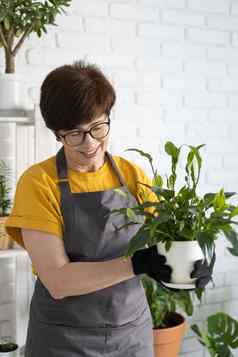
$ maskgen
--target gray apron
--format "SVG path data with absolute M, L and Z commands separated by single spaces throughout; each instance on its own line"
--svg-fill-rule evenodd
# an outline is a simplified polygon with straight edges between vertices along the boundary
M 66 297 L 62 299 L 54 299 L 38 277 L 36 281 L 30 307 L 30 312 L 25 353 L 25 357 L 97 357 L 101 356 L 126 357 L 153 357 L 153 332 L 152 319 L 143 286 L 138 276 L 130 279 L 96 291 L 82 295 Z M 66 252 L 71 262 L 82 262 L 105 261 L 122 256 L 125 252 L 129 241 L 143 223 L 118 230 L 117 228 L 126 223 L 125 217 L 121 215 L 110 215 L 110 210 L 122 207 L 131 207 L 137 203 L 136 199 L 130 192 L 111 155 L 106 151 L 106 157 L 111 166 L 112 174 L 116 175 L 121 186 L 120 189 L 126 193 L 125 197 L 111 189 L 104 191 L 72 193 L 69 186 L 67 165 L 64 152 L 64 146 L 57 152 L 56 161 L 58 180 L 61 196 L 61 210 L 64 222 L 64 243 Z

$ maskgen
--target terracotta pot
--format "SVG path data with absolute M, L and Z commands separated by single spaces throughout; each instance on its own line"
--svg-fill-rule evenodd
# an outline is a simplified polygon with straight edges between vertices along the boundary
M 171 316 L 171 325 L 173 324 L 174 326 L 166 328 L 153 328 L 154 340 L 154 357 L 177 357 L 179 353 L 181 347 L 182 339 L 185 333 L 186 329 L 186 322 L 183 316 L 177 313 L 173 313 Z
M 0 216 L 0 250 L 11 249 L 13 246 L 13 242 L 12 240 L 6 232 L 5 229 L 4 225 L 7 218 L 7 216 Z

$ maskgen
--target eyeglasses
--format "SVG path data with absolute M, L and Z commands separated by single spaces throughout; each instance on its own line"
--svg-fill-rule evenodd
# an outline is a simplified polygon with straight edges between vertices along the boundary
M 68 133 L 63 135 L 60 135 L 56 133 L 55 134 L 57 138 L 63 138 L 63 139 L 67 145 L 72 146 L 76 146 L 80 145 L 84 142 L 86 134 L 88 133 L 90 134 L 92 138 L 100 140 L 101 139 L 105 138 L 108 134 L 110 130 L 110 119 L 108 116 L 108 122 L 103 122 L 96 125 L 90 128 L 90 130 L 86 131 L 76 130 L 73 132 Z

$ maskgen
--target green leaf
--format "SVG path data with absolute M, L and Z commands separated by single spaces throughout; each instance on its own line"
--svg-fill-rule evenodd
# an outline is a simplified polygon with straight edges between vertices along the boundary
M 164 189 L 159 186 L 154 186 L 150 189 L 154 192 L 155 192 L 158 197 L 162 196 L 163 197 L 168 201 L 172 198 L 174 197 L 175 192 L 172 190 Z
M 232 318 L 227 314 L 223 312 L 218 312 L 218 313 L 208 316 L 207 321 L 207 331 L 201 331 L 195 324 L 190 327 L 199 337 L 199 342 L 207 347 L 211 355 L 215 357 L 228 357 L 233 356 L 230 349 L 234 349 L 238 347 L 238 322 Z
M 227 314 L 226 314 L 222 312 L 219 312 L 213 315 L 212 315 L 207 318 L 208 324 L 208 331 L 213 338 L 219 339 L 220 342 L 232 348 L 233 349 L 238 348 L 238 322 Z
M 144 157 L 148 159 L 153 173 L 154 178 L 155 178 L 157 174 L 157 170 L 155 170 L 152 161 L 153 163 L 153 159 L 151 155 L 150 154 L 138 149 L 134 148 L 129 148 L 131 149 L 127 149 L 124 151 L 133 151 L 137 152 Z
M 199 301 L 201 301 L 203 293 L 205 292 L 205 289 L 203 288 L 196 288 L 195 290 L 195 294 Z
M 10 180 L 12 176 L 12 171 L 5 162 L 4 160 L 0 160 L 0 216 L 4 216 L 8 214 L 12 204 L 12 200 L 8 198 L 11 191 L 11 189 Z
M 121 189 L 115 188 L 114 191 L 123 197 L 127 197 L 128 196 L 127 192 L 122 191 Z
M 64 8 L 70 6 L 72 0 L 58 0 L 53 2 L 48 0 L 44 1 L 24 0 L 0 0 L 0 21 L 2 24 L 5 31 L 6 38 L 10 38 L 9 36 L 13 34 L 16 38 L 20 36 L 20 34 L 27 34 L 26 38 L 31 34 L 29 33 L 35 32 L 40 38 L 43 33 L 47 33 L 47 29 L 46 26 L 54 23 L 56 15 L 61 12 L 65 13 Z M 15 47 L 14 40 L 11 44 L 9 42 L 11 51 L 13 51 Z
M 213 202 L 213 206 L 215 210 L 215 212 L 223 212 L 228 206 L 225 201 L 225 197 L 223 187 L 215 196 Z
M 236 208 L 232 210 L 230 214 L 230 218 L 232 218 L 238 215 L 238 205 Z
M 132 220 L 136 219 L 136 216 L 134 212 L 131 208 L 127 208 L 126 211 L 127 217 Z
M 159 224 L 168 222 L 171 218 L 170 214 L 169 214 L 165 212 L 161 212 L 157 218 L 156 219 L 156 223 Z
M 184 203 L 190 199 L 194 197 L 194 191 L 190 189 L 185 186 L 184 186 L 178 191 L 177 195 L 181 200 Z
M 152 156 L 149 154 L 141 150 L 135 148 L 131 148 L 129 149 L 124 150 L 127 151 L 133 151 L 138 152 L 141 156 L 145 157 L 151 162 L 153 161 Z
M 152 185 L 154 186 L 158 186 L 162 187 L 163 185 L 163 180 L 161 176 L 160 175 L 156 175 L 153 179 L 152 181 Z
M 105 214 L 105 217 L 111 215 L 111 214 L 122 215 L 126 216 L 126 212 L 127 214 L 126 209 L 128 208 L 121 208 L 119 209 L 111 209 L 109 213 Z
M 236 231 L 231 228 L 232 229 L 226 230 L 228 231 L 223 231 L 225 236 L 232 245 L 232 247 L 229 247 L 227 248 L 230 253 L 235 256 L 238 256 L 238 235 Z
M 173 157 L 175 161 L 176 160 L 177 162 L 179 152 L 178 148 L 171 142 L 169 141 L 167 142 L 166 142 L 165 146 L 165 150 L 168 155 Z
M 175 175 L 177 174 L 174 174 L 170 175 L 168 182 L 169 182 L 169 187 L 173 188 L 175 184 L 177 176 Z
M 170 247 L 171 249 L 172 241 L 168 241 L 168 239 L 165 243 L 165 250 L 168 251 L 169 251 Z
M 202 336 L 201 332 L 197 324 L 193 324 L 192 326 L 191 324 L 191 328 L 199 337 L 203 337 Z
M 206 209 L 207 208 L 213 207 L 213 204 L 214 198 L 216 194 L 217 193 L 206 193 L 203 198 L 205 205 Z
M 131 256 L 138 250 L 144 247 L 147 242 L 146 241 L 146 232 L 143 231 L 143 229 L 139 229 L 137 233 L 133 236 L 129 242 L 127 249 L 125 253 L 125 255 L 126 257 Z
M 8 16 L 7 18 L 6 16 L 3 20 L 3 24 L 6 31 L 9 31 L 10 29 L 10 24 Z
M 206 230 L 208 231 L 197 232 L 196 238 L 203 252 L 205 257 L 210 256 L 212 256 L 212 253 L 214 249 L 214 234 L 210 231 Z
M 194 153 L 195 155 L 194 151 L 190 151 L 187 157 L 187 164 L 188 166 L 191 165 L 194 158 Z
M 236 192 L 226 192 L 224 193 L 226 198 L 229 198 L 237 194 Z

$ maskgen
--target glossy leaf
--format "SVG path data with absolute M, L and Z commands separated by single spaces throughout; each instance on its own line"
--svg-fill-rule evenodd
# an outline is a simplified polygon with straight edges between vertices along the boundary
M 236 231 L 232 229 L 228 230 L 230 231 L 224 231 L 224 233 L 227 239 L 232 245 L 232 247 L 227 247 L 228 250 L 232 255 L 237 256 L 238 256 L 238 235 Z
M 234 319 L 229 315 L 223 312 L 218 312 L 218 313 L 208 316 L 207 321 L 207 331 L 201 331 L 197 325 L 192 325 L 191 328 L 199 337 L 199 341 L 208 348 L 211 356 L 221 357 L 233 356 L 232 350 L 238 348 L 238 321 Z

